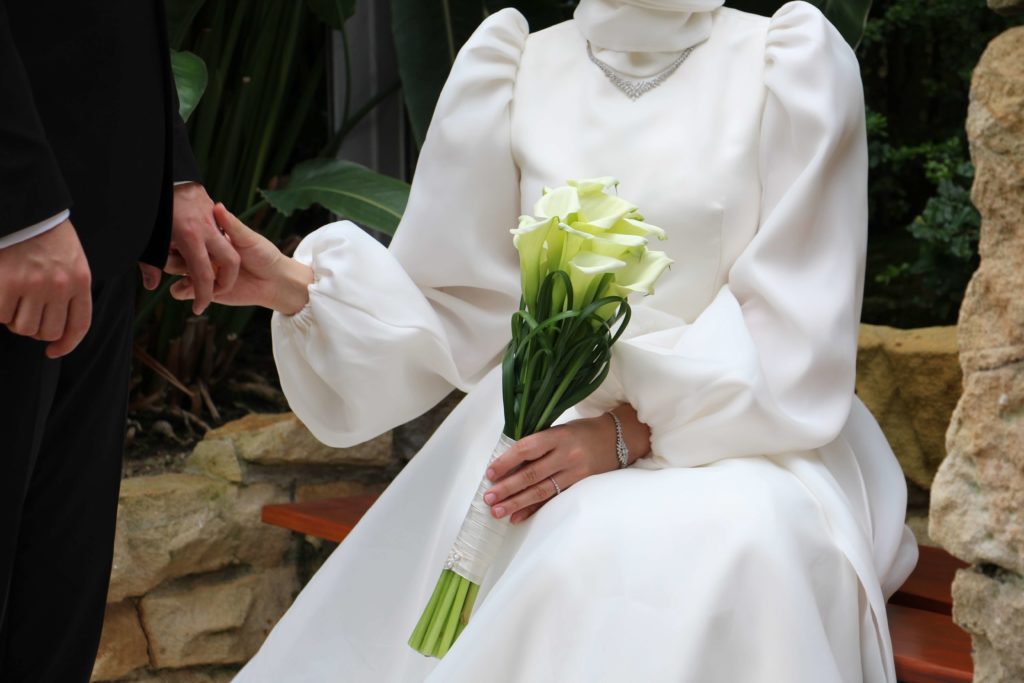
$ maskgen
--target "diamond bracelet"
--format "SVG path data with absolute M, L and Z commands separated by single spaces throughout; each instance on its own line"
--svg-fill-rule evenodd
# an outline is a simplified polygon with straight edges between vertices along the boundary
M 607 414 L 613 419 L 615 425 L 616 437 L 616 454 L 619 464 L 620 469 L 629 465 L 629 451 L 624 439 L 620 420 L 614 413 L 609 411 Z

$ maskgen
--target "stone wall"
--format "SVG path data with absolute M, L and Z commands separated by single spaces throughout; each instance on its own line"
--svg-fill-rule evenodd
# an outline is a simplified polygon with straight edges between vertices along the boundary
M 967 126 L 976 174 L 971 198 L 983 216 L 980 243 L 981 264 L 970 283 L 959 317 L 960 362 L 964 373 L 964 391 L 947 435 L 948 457 L 941 467 L 932 488 L 930 533 L 935 540 L 972 566 L 958 573 L 953 587 L 954 619 L 973 636 L 976 682 L 1024 682 L 1024 26 L 1008 30 L 991 42 L 973 73 Z M 1024 2 L 1002 3 L 1024 9 Z
M 161 683 L 220 683 L 229 681 L 240 665 L 249 659 L 294 598 L 308 570 L 303 561 L 310 550 L 297 535 L 260 523 L 260 510 L 264 504 L 380 491 L 399 469 L 390 434 L 352 449 L 332 449 L 317 442 L 293 415 L 252 415 L 210 432 L 189 457 L 185 472 L 132 478 L 122 481 L 113 566 L 104 630 L 92 680 Z

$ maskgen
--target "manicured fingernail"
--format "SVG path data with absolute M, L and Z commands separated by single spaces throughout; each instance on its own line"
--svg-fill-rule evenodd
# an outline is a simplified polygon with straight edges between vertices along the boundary
M 493 504 L 496 498 L 496 494 L 489 492 L 484 495 L 484 500 L 488 505 Z
M 485 475 L 488 480 L 493 480 L 496 474 L 494 468 L 490 468 L 486 471 Z
M 492 509 L 493 513 L 496 518 L 500 518 L 504 516 L 506 512 L 505 508 L 503 506 L 499 506 Z

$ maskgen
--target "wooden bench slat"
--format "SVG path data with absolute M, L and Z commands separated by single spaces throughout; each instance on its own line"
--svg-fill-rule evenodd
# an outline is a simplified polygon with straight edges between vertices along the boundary
M 929 611 L 916 609 L 900 605 L 890 604 L 887 611 L 893 644 L 897 676 L 898 680 L 905 683 L 971 683 L 973 676 L 973 663 L 971 657 L 971 643 L 969 635 L 961 629 L 947 616 Z
M 912 574 L 891 599 L 890 603 L 947 615 L 951 615 L 952 600 L 951 587 L 956 571 L 969 565 L 940 549 L 921 545 L 919 561 Z
M 379 496 L 379 494 L 366 494 L 362 495 L 297 503 L 267 505 L 262 508 L 261 518 L 263 522 L 308 535 L 339 543 L 343 540 Z

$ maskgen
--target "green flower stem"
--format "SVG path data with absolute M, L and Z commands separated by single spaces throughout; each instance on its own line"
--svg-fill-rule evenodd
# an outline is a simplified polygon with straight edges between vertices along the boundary
M 440 600 L 431 616 L 431 620 L 422 644 L 421 652 L 433 657 L 444 621 L 443 615 L 447 614 L 454 599 L 454 591 L 456 587 L 455 574 L 449 570 L 444 570 L 440 579 L 445 585 Z
M 447 617 L 453 609 L 456 595 L 460 582 L 460 577 L 450 570 L 445 569 L 444 573 L 448 574 L 448 581 L 440 602 L 428 629 L 423 648 L 429 655 L 436 656 L 440 649 L 442 633 L 447 621 Z
M 470 584 L 469 580 L 457 575 L 457 585 L 455 597 L 452 608 L 448 614 L 444 629 L 438 646 L 437 657 L 442 658 L 450 648 L 454 641 L 457 626 L 460 621 L 464 603 Z
M 446 585 L 447 579 L 443 571 L 436 584 L 433 592 L 426 607 L 417 624 L 409 640 L 409 645 L 416 650 L 420 652 L 423 639 L 432 618 L 436 611 L 437 605 Z

